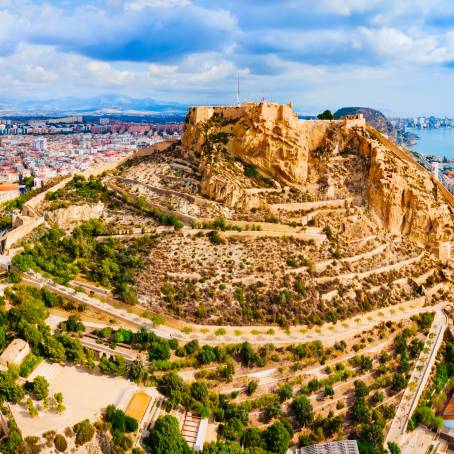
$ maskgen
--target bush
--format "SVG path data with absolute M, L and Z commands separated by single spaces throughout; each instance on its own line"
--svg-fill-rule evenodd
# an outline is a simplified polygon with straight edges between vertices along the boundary
M 244 168 L 244 175 L 250 178 L 256 178 L 260 175 L 259 174 L 257 170 L 254 165 L 247 164 Z
M 28 377 L 30 374 L 38 365 L 43 359 L 42 357 L 34 355 L 33 353 L 30 353 L 24 360 L 21 365 L 19 371 L 20 376 L 24 378 Z
M 256 390 L 258 386 L 258 381 L 256 380 L 250 380 L 247 386 L 246 392 L 249 396 L 253 394 Z
M 220 245 L 225 243 L 225 241 L 221 236 L 217 230 L 211 230 L 207 235 L 210 242 L 214 245 Z
M 75 436 L 75 442 L 76 446 L 80 446 L 90 441 L 93 437 L 95 433 L 95 429 L 88 419 L 86 419 L 74 425 L 73 429 Z
M 57 434 L 54 439 L 54 444 L 57 451 L 62 452 L 66 451 L 67 447 L 67 442 L 64 436 L 60 434 Z

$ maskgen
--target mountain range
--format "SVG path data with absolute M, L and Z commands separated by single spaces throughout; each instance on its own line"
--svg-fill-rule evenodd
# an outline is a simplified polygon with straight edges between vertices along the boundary
M 118 114 L 118 113 L 151 115 L 156 114 L 185 114 L 188 106 L 183 104 L 175 103 L 164 103 L 151 98 L 134 98 L 126 96 L 111 94 L 107 94 L 94 97 L 86 98 L 79 98 L 69 97 L 57 99 L 37 100 L 4 100 L 0 101 L 0 115 L 18 115 L 22 114 L 31 115 L 36 115 L 87 114 Z

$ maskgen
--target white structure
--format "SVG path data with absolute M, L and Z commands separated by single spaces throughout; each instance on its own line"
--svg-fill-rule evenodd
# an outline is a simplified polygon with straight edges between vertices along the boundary
M 47 140 L 44 138 L 39 138 L 34 140 L 33 141 L 33 145 L 32 147 L 34 151 L 45 151 L 47 147 Z
M 19 196 L 20 195 L 19 186 L 18 184 L 0 184 L 0 203 L 8 201 L 13 199 Z
M 296 454 L 359 454 L 359 451 L 356 440 L 343 440 L 327 443 L 323 443 L 300 448 L 296 450 Z
M 4 351 L 0 356 L 0 365 L 6 367 L 6 368 L 11 365 L 15 365 L 19 366 L 26 357 L 31 351 L 30 347 L 27 342 L 22 339 L 14 339 L 7 347 Z

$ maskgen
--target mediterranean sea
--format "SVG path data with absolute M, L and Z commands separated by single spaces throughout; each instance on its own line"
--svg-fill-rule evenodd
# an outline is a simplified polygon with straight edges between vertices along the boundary
M 426 154 L 430 154 L 442 157 L 445 156 L 449 159 L 454 159 L 454 128 L 423 129 L 411 128 L 407 128 L 407 131 L 417 134 L 420 138 L 411 148 L 418 152 Z

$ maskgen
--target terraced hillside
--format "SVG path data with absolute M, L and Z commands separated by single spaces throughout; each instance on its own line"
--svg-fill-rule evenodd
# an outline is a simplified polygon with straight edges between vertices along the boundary
M 298 121 L 289 106 L 270 104 L 247 104 L 240 107 L 194 108 L 189 111 L 182 142 L 162 151 L 130 160 L 114 172 L 94 180 L 69 183 L 67 187 L 47 196 L 41 208 L 49 223 L 56 223 L 70 231 L 73 223 L 95 217 L 102 218 L 106 226 L 98 241 L 110 235 L 129 241 L 142 235 L 157 234 L 143 267 L 130 281 L 135 283 L 139 302 L 157 312 L 204 324 L 223 325 L 311 325 L 342 320 L 370 310 L 414 300 L 434 303 L 452 293 L 450 273 L 438 257 L 438 247 L 453 238 L 454 214 L 451 204 L 432 176 L 406 158 L 404 151 L 391 148 L 385 138 L 358 118 L 334 121 Z

